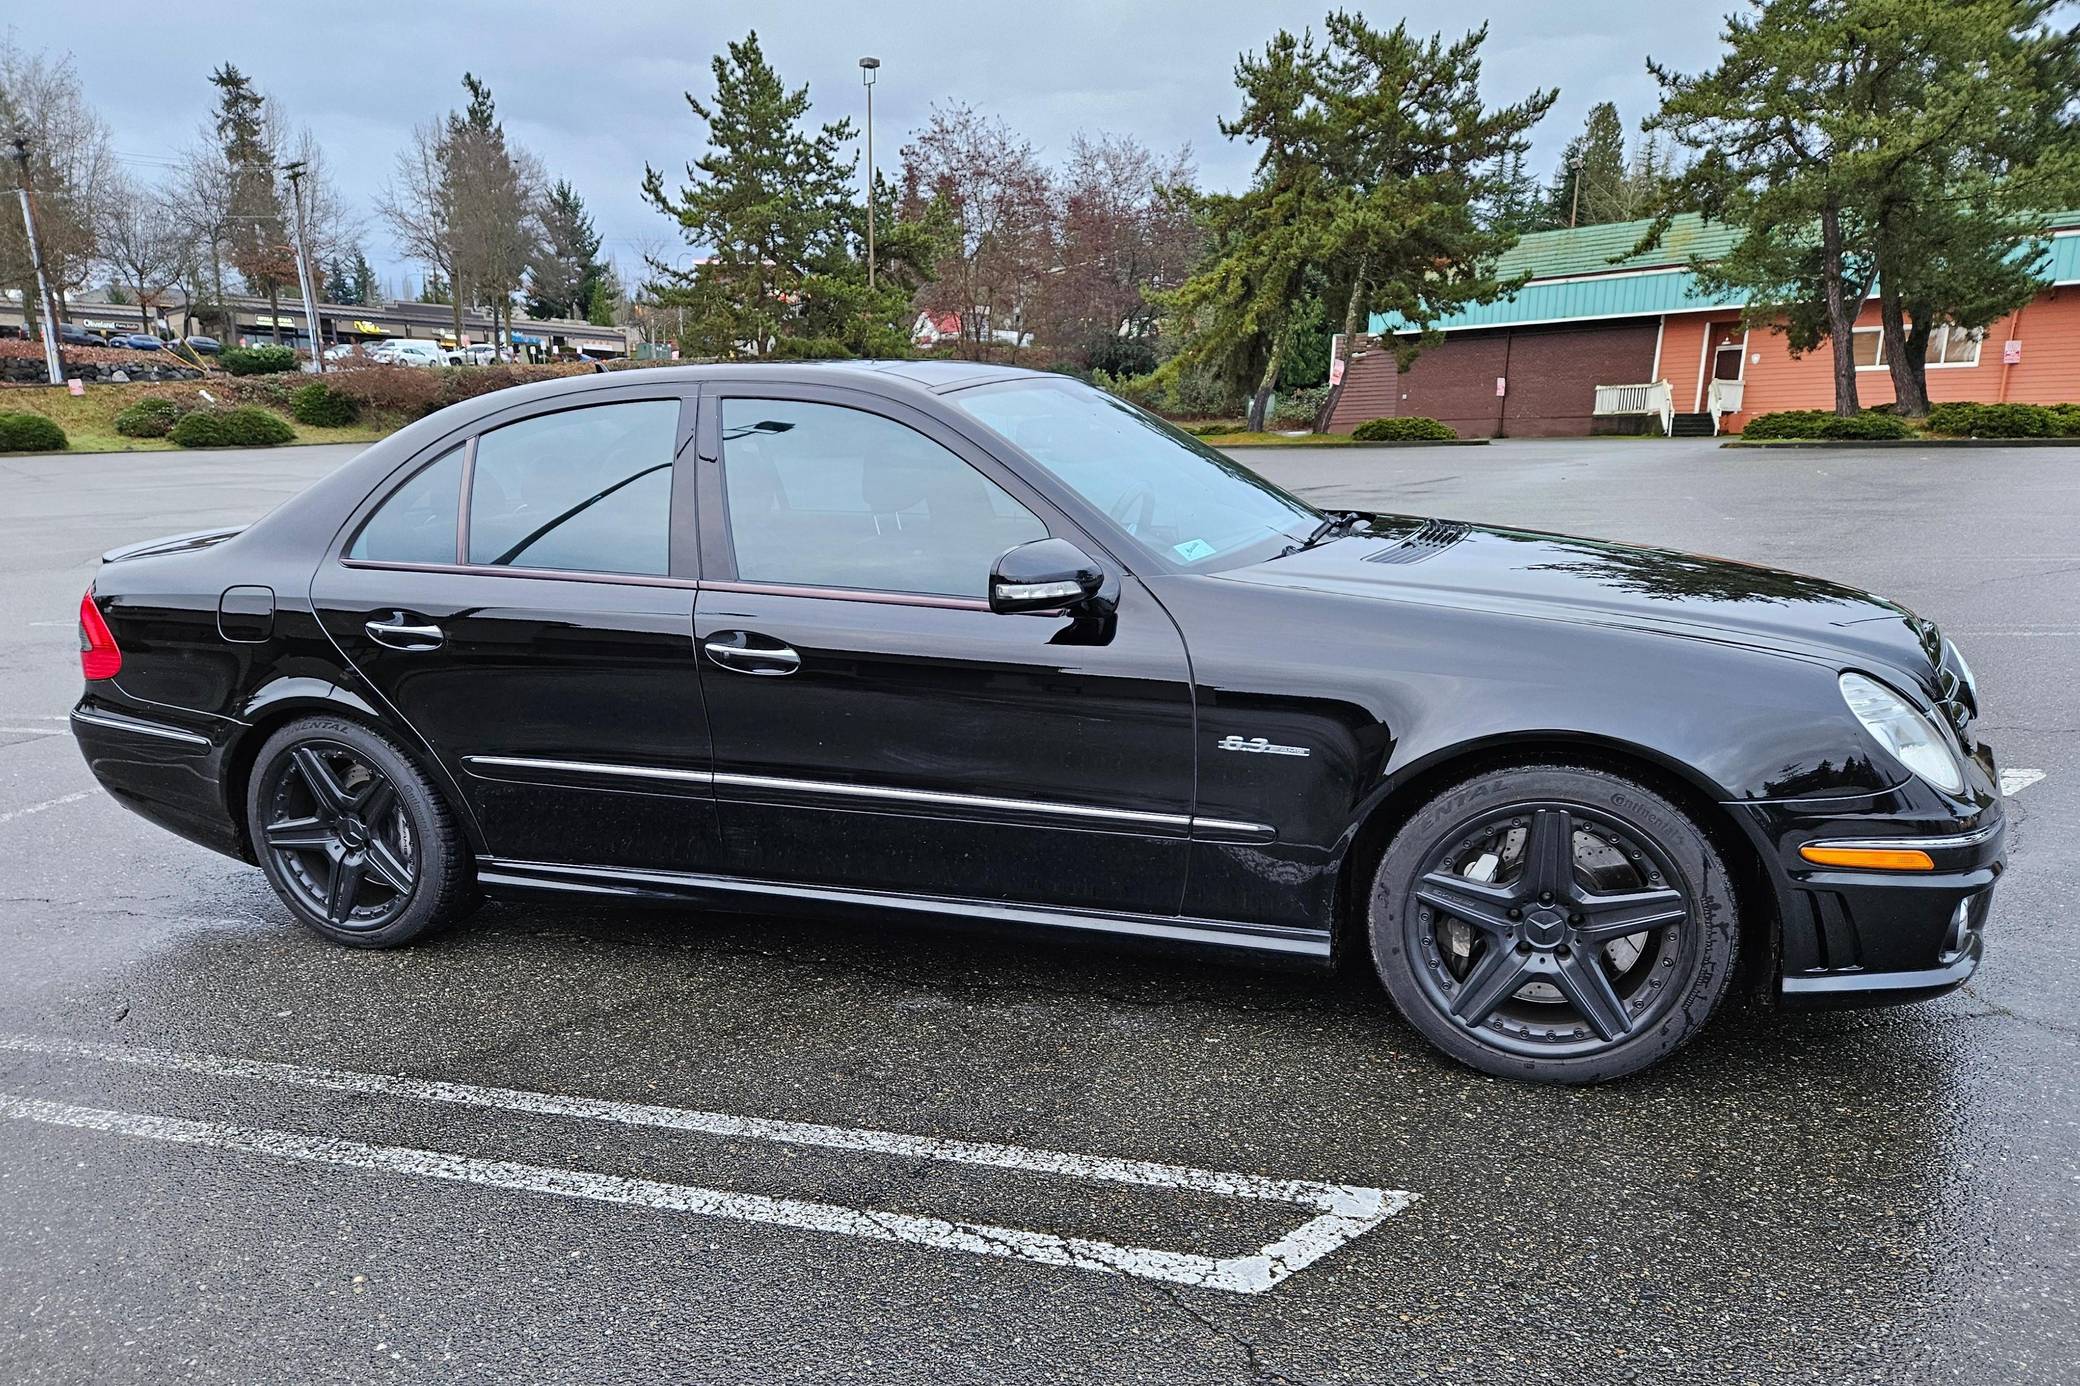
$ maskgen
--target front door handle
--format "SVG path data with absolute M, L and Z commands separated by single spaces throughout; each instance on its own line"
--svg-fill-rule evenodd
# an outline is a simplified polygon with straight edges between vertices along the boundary
M 377 619 L 366 622 L 364 628 L 368 635 L 379 644 L 403 651 L 429 651 L 438 649 L 445 643 L 445 634 L 440 626 L 428 623 L 415 623 L 407 619 L 404 613 L 397 612 L 387 619 Z
M 725 670 L 761 676 L 783 676 L 796 672 L 801 664 L 801 656 L 793 648 L 769 638 L 745 631 L 723 631 L 710 636 L 703 643 L 703 649 L 712 663 Z

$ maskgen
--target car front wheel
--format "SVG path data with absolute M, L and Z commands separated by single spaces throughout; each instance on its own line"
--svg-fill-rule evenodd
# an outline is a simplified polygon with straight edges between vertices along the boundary
M 345 718 L 314 717 L 292 723 L 273 734 L 260 750 L 248 785 L 247 810 L 254 851 L 276 892 L 300 920 L 334 942 L 360 947 L 395 947 L 468 912 L 474 902 L 467 852 L 451 812 L 422 771 L 389 739 Z
M 1368 904 L 1371 945 L 1380 976 L 1401 1013 L 1446 1054 L 1493 1074 L 1557 1083 L 1594 1083 L 1636 1072 L 1673 1052 L 1700 1031 L 1728 988 L 1738 955 L 1738 924 L 1734 893 L 1722 858 L 1690 816 L 1651 789 L 1597 768 L 1541 763 L 1481 774 L 1437 795 L 1406 822 L 1381 857 Z

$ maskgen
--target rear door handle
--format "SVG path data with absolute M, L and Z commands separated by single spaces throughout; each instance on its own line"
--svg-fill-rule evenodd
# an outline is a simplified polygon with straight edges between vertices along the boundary
M 386 619 L 369 620 L 363 627 L 372 640 L 388 647 L 405 651 L 429 651 L 438 649 L 445 643 L 445 634 L 440 626 L 428 623 L 413 623 L 401 611 Z
M 726 670 L 760 676 L 783 676 L 797 672 L 802 662 L 799 653 L 787 645 L 750 632 L 724 631 L 710 636 L 703 643 L 703 648 L 711 662 Z

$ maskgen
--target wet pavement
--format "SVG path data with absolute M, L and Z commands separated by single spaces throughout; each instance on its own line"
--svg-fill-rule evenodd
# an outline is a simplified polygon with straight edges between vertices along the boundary
M 1730 1007 L 1694 1045 L 1641 1078 L 1590 1091 L 1533 1090 L 1437 1059 L 1360 975 L 1319 976 L 1071 939 L 766 917 L 496 904 L 433 943 L 384 955 L 334 949 L 292 925 L 257 873 L 152 829 L 96 793 L 62 722 L 78 687 L 72 612 L 103 548 L 255 515 L 348 456 L 348 450 L 0 460 L 0 1371 L 6 1382 L 564 1381 L 1189 1382 L 2064 1382 L 2080 1377 L 2080 869 L 2057 846 L 2080 822 L 2080 452 L 1757 452 L 1622 440 L 1245 456 L 1312 499 L 1666 544 L 1809 570 L 1893 595 L 1944 624 L 1975 665 L 2002 763 L 2045 773 L 2013 797 L 2013 866 L 1994 908 L 1987 965 L 1964 993 L 1911 1009 L 1798 1017 Z

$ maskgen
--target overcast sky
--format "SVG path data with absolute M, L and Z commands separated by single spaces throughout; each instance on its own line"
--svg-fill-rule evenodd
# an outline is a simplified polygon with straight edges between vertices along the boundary
M 676 228 L 642 202 L 637 189 L 646 160 L 676 176 L 706 136 L 681 94 L 711 92 L 710 58 L 755 26 L 769 58 L 790 85 L 806 82 L 821 120 L 864 112 L 856 58 L 870 53 L 883 59 L 875 95 L 876 161 L 886 170 L 934 101 L 964 101 L 1004 119 L 1054 161 L 1077 131 L 1127 130 L 1160 150 L 1190 143 L 1207 185 L 1234 187 L 1247 177 L 1252 155 L 1221 137 L 1216 121 L 1236 108 L 1231 69 L 1239 52 L 1260 46 L 1278 27 L 1318 26 L 1325 0 L 1185 0 L 834 4 L 646 3 L 641 0 L 516 0 L 314 6 L 217 0 L 210 4 L 9 7 L 8 26 L 20 46 L 71 54 L 90 97 L 110 124 L 127 173 L 151 181 L 194 135 L 213 104 L 208 71 L 228 59 L 257 80 L 290 121 L 313 128 L 348 199 L 367 214 L 365 245 L 389 290 L 420 272 L 397 253 L 371 207 L 414 123 L 460 105 L 464 69 L 489 80 L 508 131 L 585 197 L 612 258 L 636 271 L 644 248 L 677 247 Z M 1612 99 L 1631 128 L 1654 104 L 1646 56 L 1693 71 L 1711 61 L 1727 0 L 1472 0 L 1407 8 L 1361 7 L 1382 28 L 1404 15 L 1414 31 L 1457 34 L 1486 19 L 1484 89 L 1491 102 L 1515 101 L 1539 85 L 1558 85 L 1561 99 L 1537 133 L 1536 166 L 1543 176 L 1592 103 Z

